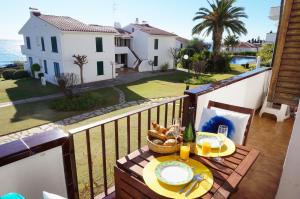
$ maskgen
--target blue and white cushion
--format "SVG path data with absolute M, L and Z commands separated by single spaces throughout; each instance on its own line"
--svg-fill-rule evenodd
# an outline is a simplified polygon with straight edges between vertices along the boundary
M 222 109 L 212 108 L 213 109 L 204 108 L 201 117 L 199 126 L 198 131 L 205 132 L 217 133 L 219 125 L 224 125 L 228 126 L 228 137 L 232 140 L 237 144 L 242 144 L 243 142 L 244 135 L 246 128 L 250 115 L 248 114 L 244 114 L 226 110 Z

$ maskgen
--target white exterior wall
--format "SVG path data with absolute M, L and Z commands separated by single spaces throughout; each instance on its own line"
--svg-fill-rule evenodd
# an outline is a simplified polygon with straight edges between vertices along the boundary
M 134 64 L 136 60 L 136 58 L 127 46 L 117 47 L 116 45 L 115 50 L 115 54 L 127 54 L 128 62 L 128 67 L 132 67 L 130 68 L 134 67 Z
M 269 82 L 269 78 L 271 74 L 271 70 L 270 70 L 234 83 L 224 87 L 215 90 L 206 94 L 200 95 L 197 99 L 197 110 L 195 124 L 195 129 L 198 129 L 202 113 L 203 107 L 207 107 L 209 100 L 211 100 L 223 103 L 239 106 L 255 109 L 258 109 L 262 104 L 265 97 L 267 93 Z
M 239 48 L 235 47 L 234 49 L 233 47 L 233 52 L 258 52 L 258 49 L 256 48 Z
M 177 47 L 176 46 L 176 37 L 172 36 L 155 36 L 151 35 L 153 36 L 148 37 L 148 59 L 153 61 L 154 60 L 154 56 L 158 56 L 158 66 L 154 66 L 154 70 L 160 70 L 162 65 L 166 63 L 170 64 L 169 65 L 169 69 L 173 69 L 174 66 L 173 65 L 174 61 L 169 49 Z M 154 49 L 154 40 L 157 39 L 158 39 L 158 49 Z M 153 69 L 152 68 L 150 65 L 149 71 Z
M 9 164 L 4 166 L 0 167 L 0 196 L 10 192 L 15 192 L 19 193 L 23 195 L 29 199 L 42 199 L 42 191 L 52 192 L 62 196 L 67 197 L 67 193 L 64 172 L 63 160 L 62 155 L 62 147 L 57 147 L 49 150 Z
M 61 39 L 62 43 L 62 49 L 63 53 L 62 55 L 63 59 L 64 71 L 66 73 L 76 73 L 80 78 L 80 71 L 78 66 L 73 64 L 74 58 L 71 56 L 75 54 L 83 55 L 87 56 L 88 63 L 84 65 L 83 74 L 84 79 L 84 83 L 87 83 L 95 81 L 99 81 L 108 79 L 112 79 L 115 75 L 115 71 L 114 66 L 112 68 L 111 62 L 115 63 L 115 55 L 114 34 L 98 33 L 71 32 L 70 32 L 63 32 Z M 103 52 L 96 52 L 96 37 L 102 37 L 103 47 Z M 97 75 L 97 61 L 103 61 L 104 71 L 104 75 Z
M 266 41 L 264 42 L 268 43 L 275 44 L 277 35 L 277 33 L 267 33 L 266 36 Z
M 61 43 L 61 34 L 59 30 L 51 25 L 38 18 L 32 15 L 30 18 L 20 31 L 19 34 L 23 35 L 24 42 L 24 46 L 21 47 L 22 52 L 26 57 L 27 62 L 23 69 L 31 72 L 29 64 L 28 57 L 32 57 L 34 63 L 38 63 L 41 67 L 41 71 L 44 72 L 43 60 L 47 60 L 48 74 L 45 75 L 46 80 L 50 82 L 55 83 L 54 78 L 54 69 L 53 62 L 58 62 L 60 66 L 60 71 L 63 72 L 62 56 Z M 55 36 L 57 40 L 58 53 L 52 53 L 51 38 L 53 36 Z M 31 49 L 27 49 L 25 36 L 29 36 L 30 38 Z M 42 51 L 41 37 L 44 37 L 45 51 Z
M 290 140 L 288 148 L 287 153 L 283 167 L 283 170 L 278 190 L 276 197 L 276 199 L 298 199 L 300 194 L 300 174 L 299 170 L 300 164 L 300 160 L 299 156 L 300 146 L 300 106 L 299 106 L 293 129 Z
M 187 43 L 183 43 L 177 40 L 176 41 L 176 47 L 177 49 L 181 49 L 181 44 L 182 46 L 182 48 L 186 48 L 187 47 Z

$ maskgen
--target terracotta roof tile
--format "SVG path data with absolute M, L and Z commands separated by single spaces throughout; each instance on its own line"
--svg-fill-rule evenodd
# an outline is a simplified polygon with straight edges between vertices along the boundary
M 41 16 L 36 16 L 39 18 L 63 31 L 72 31 L 91 32 L 95 32 L 112 33 L 116 33 L 116 30 L 112 27 L 108 26 L 90 25 L 85 24 L 70 17 L 64 16 L 44 15 L 39 15 Z
M 188 43 L 189 41 L 189 40 L 179 36 L 176 38 L 176 40 L 181 42 L 184 43 Z
M 165 31 L 155 27 L 151 26 L 148 24 L 133 24 L 137 27 L 143 32 L 147 33 L 151 35 L 157 35 L 172 36 L 177 36 L 176 34 Z

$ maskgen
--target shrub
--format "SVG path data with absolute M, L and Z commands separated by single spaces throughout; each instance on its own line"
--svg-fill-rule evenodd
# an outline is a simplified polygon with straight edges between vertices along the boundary
M 206 72 L 217 73 L 223 73 L 230 72 L 231 70 L 230 65 L 231 59 L 232 61 L 232 56 L 225 54 L 221 55 L 218 55 L 215 59 L 211 58 L 208 60 L 207 65 Z
M 41 68 L 39 64 L 35 63 L 36 64 L 32 64 L 31 68 L 32 72 L 35 72 L 40 71 L 40 67 Z
M 244 52 L 234 52 L 230 54 L 235 55 L 250 56 L 257 56 L 257 52 L 250 51 L 246 51 Z
M 169 64 L 167 63 L 163 63 L 165 64 L 161 65 L 161 70 L 162 72 L 166 72 L 169 68 Z
M 30 77 L 30 73 L 29 75 L 28 71 L 22 70 L 16 70 L 13 74 L 13 79 L 18 79 Z
M 72 97 L 74 98 L 63 98 L 57 99 L 51 102 L 50 104 L 50 108 L 51 108 L 58 111 L 81 111 L 88 110 L 95 107 L 99 104 L 105 103 L 105 101 L 104 99 L 100 99 L 97 97 L 93 95 L 87 93 L 76 96 Z
M 4 79 L 8 80 L 9 79 L 13 79 L 14 75 L 14 73 L 17 71 L 14 69 L 8 69 L 4 71 L 3 71 L 2 75 Z
M 259 56 L 261 57 L 262 65 L 266 65 L 266 66 L 270 65 L 270 64 L 272 61 L 273 56 L 274 46 L 273 44 L 267 44 L 263 45 L 263 46 L 258 53 Z

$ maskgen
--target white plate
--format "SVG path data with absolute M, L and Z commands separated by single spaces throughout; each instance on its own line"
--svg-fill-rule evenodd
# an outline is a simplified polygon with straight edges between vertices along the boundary
M 198 135 L 196 139 L 196 142 L 198 145 L 202 145 L 203 142 L 207 142 L 210 143 L 212 149 L 213 148 L 217 148 L 221 147 L 220 142 L 218 139 L 217 135 Z

